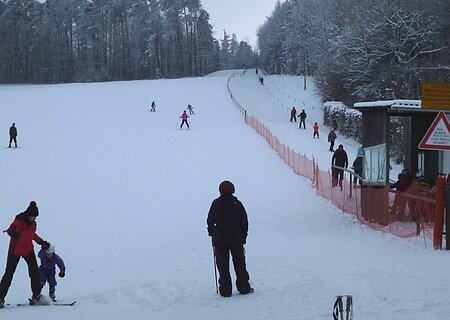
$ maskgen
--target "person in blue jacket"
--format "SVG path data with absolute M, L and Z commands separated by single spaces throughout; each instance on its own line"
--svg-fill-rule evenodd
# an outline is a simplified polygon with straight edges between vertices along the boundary
M 55 253 L 55 247 L 51 244 L 47 250 L 41 249 L 38 254 L 39 259 L 40 257 L 41 264 L 39 267 L 40 277 L 40 281 L 41 287 L 45 287 L 47 281 L 49 285 L 49 295 L 52 300 L 56 302 L 55 288 L 57 284 L 56 277 L 56 264 L 59 269 L 59 277 L 63 278 L 65 276 L 65 272 L 66 268 L 63 260 L 60 256 Z

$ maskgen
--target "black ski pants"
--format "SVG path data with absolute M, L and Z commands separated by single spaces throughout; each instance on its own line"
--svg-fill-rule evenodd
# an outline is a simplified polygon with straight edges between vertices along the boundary
M 4 299 L 6 296 L 12 281 L 16 268 L 21 257 L 9 254 L 8 253 L 6 268 L 0 284 L 0 299 Z M 31 282 L 31 286 L 32 292 L 34 296 L 39 295 L 41 292 L 40 278 L 38 266 L 36 258 L 34 251 L 32 251 L 29 256 L 25 257 L 24 258 L 28 266 L 28 271 Z
M 14 142 L 16 147 L 17 147 L 17 141 L 15 136 L 10 136 L 9 145 L 10 147 L 11 145 L 11 143 Z
M 180 126 L 181 129 L 185 123 L 189 129 L 189 125 L 187 121 L 188 120 L 182 120 L 182 122 Z
M 244 249 L 243 245 L 234 245 L 230 246 L 226 245 L 215 246 L 215 255 L 217 266 L 219 273 L 219 290 L 221 295 L 225 297 L 231 296 L 232 292 L 232 284 L 229 267 L 230 252 L 232 257 L 236 278 L 236 282 L 237 290 L 241 293 L 246 293 L 250 292 L 249 275 L 246 268 Z

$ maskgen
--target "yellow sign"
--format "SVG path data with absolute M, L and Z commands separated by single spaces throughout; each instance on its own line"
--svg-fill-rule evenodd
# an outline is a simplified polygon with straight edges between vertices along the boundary
M 423 109 L 446 110 L 450 110 L 450 84 L 443 84 L 421 83 L 421 94 L 422 96 L 421 105 Z

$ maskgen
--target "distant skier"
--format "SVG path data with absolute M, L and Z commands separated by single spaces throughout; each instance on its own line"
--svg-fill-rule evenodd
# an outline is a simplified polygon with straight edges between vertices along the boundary
M 290 122 L 294 121 L 295 123 L 296 121 L 296 119 L 297 115 L 296 117 L 297 112 L 295 107 L 292 107 L 290 114 Z
M 154 100 L 151 104 L 150 112 L 151 111 L 152 112 L 156 112 L 156 105 Z
M 9 130 L 9 135 L 10 137 L 9 144 L 8 148 L 11 148 L 11 144 L 14 140 L 15 146 L 16 149 L 17 147 L 17 138 L 16 140 L 17 134 L 17 128 L 15 127 L 15 123 L 12 123 L 12 125 Z
M 246 269 L 245 254 L 244 246 L 248 233 L 248 221 L 247 214 L 243 205 L 233 194 L 235 191 L 234 185 L 229 181 L 222 181 L 219 186 L 220 197 L 216 198 L 212 203 L 208 214 L 207 221 L 208 235 L 212 237 L 212 242 L 214 249 L 215 259 L 219 273 L 219 291 L 222 297 L 230 297 L 232 294 L 232 283 L 229 268 L 229 255 L 232 255 L 234 269 L 236 274 L 236 282 L 237 290 L 242 294 L 252 293 L 254 290 L 249 283 L 249 275 Z
M 317 138 L 319 138 L 319 126 L 317 122 L 315 122 L 313 126 L 313 137 L 314 139 L 317 135 Z
M 187 120 L 189 117 L 186 112 L 186 111 L 187 110 L 183 111 L 183 113 L 180 118 L 182 119 L 181 126 L 180 124 L 180 129 L 182 129 L 183 125 L 186 124 L 188 129 L 190 128 L 190 127 Z
M 303 124 L 303 128 L 306 129 L 305 120 L 307 116 L 307 115 L 304 109 L 303 109 L 301 113 L 300 113 L 298 117 L 300 118 L 299 129 L 301 129 L 301 125 Z
M 193 110 L 193 109 L 192 105 L 188 104 L 187 108 L 189 112 L 190 115 L 195 114 Z
M 259 81 L 261 85 L 264 85 L 264 78 L 261 76 L 259 76 Z
M 49 285 L 49 295 L 52 300 L 56 302 L 55 288 L 57 284 L 55 276 L 56 272 L 56 264 L 60 271 L 58 275 L 62 278 L 65 276 L 65 271 L 66 269 L 63 260 L 60 256 L 55 253 L 55 247 L 51 244 L 47 250 L 41 249 L 38 254 L 39 259 L 40 257 L 41 265 L 39 266 L 40 278 L 40 282 L 42 289 L 45 285 L 47 281 Z
M 21 257 L 25 260 L 28 266 L 28 272 L 31 282 L 32 296 L 29 300 L 32 305 L 37 304 L 41 298 L 41 289 L 39 271 L 34 250 L 32 241 L 38 243 L 45 250 L 49 248 L 50 244 L 39 237 L 36 233 L 37 225 L 35 219 L 40 214 L 35 201 L 31 201 L 29 205 L 25 211 L 17 215 L 8 229 L 4 230 L 10 237 L 9 247 L 5 272 L 0 283 L 0 308 L 4 308 L 4 301 L 10 286 L 19 261 Z
M 330 144 L 329 151 L 334 151 L 334 144 L 337 137 L 336 133 L 335 133 L 334 129 L 331 129 L 330 133 L 328 135 L 328 141 Z

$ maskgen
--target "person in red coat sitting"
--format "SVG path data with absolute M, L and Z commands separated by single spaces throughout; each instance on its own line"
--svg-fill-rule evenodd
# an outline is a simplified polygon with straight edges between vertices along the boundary
M 35 201 L 31 201 L 29 205 L 25 211 L 17 215 L 8 229 L 4 230 L 10 237 L 9 247 L 5 272 L 0 283 L 0 308 L 4 307 L 4 301 L 12 281 L 16 268 L 21 257 L 25 260 L 28 266 L 29 276 L 31 281 L 32 297 L 29 304 L 35 304 L 39 302 L 41 295 L 40 275 L 32 241 L 34 241 L 43 247 L 43 249 L 48 249 L 50 244 L 39 237 L 36 233 L 37 225 L 35 219 L 40 214 Z

